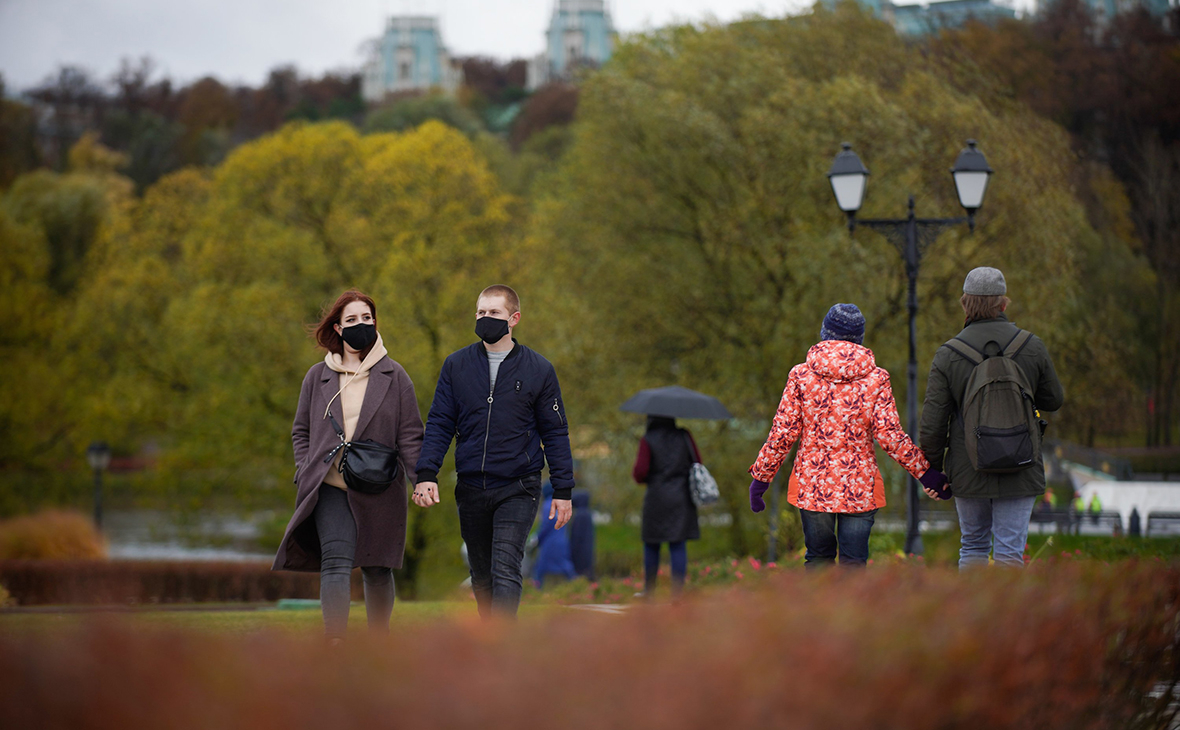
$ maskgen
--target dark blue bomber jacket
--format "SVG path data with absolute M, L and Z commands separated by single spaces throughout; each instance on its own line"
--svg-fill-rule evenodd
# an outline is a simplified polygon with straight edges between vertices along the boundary
M 489 360 L 482 340 L 449 355 L 442 366 L 426 425 L 421 454 L 417 464 L 417 482 L 436 481 L 450 443 L 457 438 L 455 460 L 458 477 L 466 483 L 485 488 L 503 487 L 525 476 L 539 473 L 547 460 L 555 499 L 569 499 L 574 485 L 572 457 L 565 413 L 555 369 L 543 356 L 518 343 L 499 367 L 494 393 L 490 386 Z

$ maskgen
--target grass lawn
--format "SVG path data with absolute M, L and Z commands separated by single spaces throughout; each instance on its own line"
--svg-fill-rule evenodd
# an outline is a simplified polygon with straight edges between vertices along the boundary
M 1074 557 L 1110 561 L 1136 557 L 1147 558 L 1180 559 L 1180 537 L 1141 538 L 1044 534 L 1029 534 L 1029 554 L 1045 559 L 1067 553 Z M 637 576 L 642 572 L 642 544 L 639 527 L 619 522 L 597 527 L 596 544 L 600 574 L 625 575 L 628 571 Z M 730 528 L 701 526 L 701 540 L 688 542 L 689 562 L 719 560 L 734 557 L 730 545 Z M 923 533 L 925 564 L 952 567 L 957 564 L 960 535 L 956 532 Z M 877 562 L 898 555 L 904 547 L 904 533 L 874 529 L 870 541 L 870 554 Z M 802 550 L 785 554 L 780 546 L 778 562 L 785 567 L 802 564 Z M 749 546 L 754 556 L 760 559 L 765 557 L 765 537 L 749 536 Z M 667 565 L 668 555 L 665 547 L 662 556 L 662 564 Z M 1053 544 L 1044 547 L 1051 537 Z
M 23 634 L 76 628 L 97 621 L 129 625 L 144 629 L 208 631 L 225 634 L 247 634 L 265 631 L 317 634 L 322 631 L 322 616 L 318 607 L 293 610 L 278 610 L 270 606 L 237 611 L 233 605 L 193 605 L 166 609 L 150 609 L 78 611 L 76 607 L 63 607 L 62 612 L 41 611 L 29 613 L 0 611 L 0 634 Z M 402 627 L 435 622 L 440 619 L 459 621 L 475 620 L 477 615 L 474 602 L 456 601 L 400 601 L 395 606 L 391 624 Z M 349 620 L 350 631 L 363 632 L 366 625 L 364 605 L 358 602 L 352 605 Z M 520 612 L 522 620 L 542 615 L 553 610 L 551 605 L 523 605 Z

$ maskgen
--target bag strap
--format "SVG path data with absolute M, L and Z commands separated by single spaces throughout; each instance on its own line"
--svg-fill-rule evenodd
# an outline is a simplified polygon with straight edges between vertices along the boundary
M 328 416 L 332 426 L 335 431 L 342 442 L 346 439 L 343 430 L 335 419 L 331 411 L 329 409 Z
M 980 365 L 985 359 L 982 353 L 966 342 L 956 337 L 944 343 L 944 346 L 950 349 L 963 357 L 976 366 Z
M 328 417 L 334 430 L 335 430 L 341 442 L 329 452 L 323 463 L 330 463 L 335 457 L 337 452 L 342 448 L 346 447 L 345 436 L 342 429 L 329 409 Z M 341 472 L 343 469 L 343 459 L 341 465 Z
M 1015 337 L 1009 343 L 1005 348 L 1003 352 L 1004 357 L 1013 358 L 1028 344 L 1032 336 L 1031 332 L 1024 330 L 1019 330 Z
M 683 432 L 687 446 L 688 446 L 690 458 L 694 464 L 701 463 L 697 458 L 696 451 L 691 437 L 688 431 L 684 430 Z

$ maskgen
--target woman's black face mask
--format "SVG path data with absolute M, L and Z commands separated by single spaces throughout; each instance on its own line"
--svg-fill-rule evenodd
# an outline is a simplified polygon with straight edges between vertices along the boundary
M 362 351 L 371 345 L 376 341 L 377 335 L 376 327 L 374 324 L 363 323 L 342 328 L 341 335 L 344 341 L 352 348 L 358 351 Z

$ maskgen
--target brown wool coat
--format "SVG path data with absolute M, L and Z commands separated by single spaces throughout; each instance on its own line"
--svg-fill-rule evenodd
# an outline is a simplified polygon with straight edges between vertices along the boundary
M 353 567 L 380 567 L 401 568 L 403 559 L 408 508 L 406 479 L 413 483 L 423 437 L 423 426 L 412 382 L 402 366 L 385 356 L 371 368 L 367 387 L 353 440 L 369 439 L 398 448 L 400 468 L 393 484 L 379 496 L 348 491 L 349 504 L 357 526 L 357 545 Z M 311 367 L 304 379 L 292 432 L 296 469 L 296 506 L 272 566 L 274 570 L 320 571 L 319 537 L 312 517 L 322 482 L 330 466 L 322 461 L 340 441 L 329 420 L 323 417 L 327 404 L 339 390 L 339 375 L 322 361 Z M 341 420 L 337 398 L 334 415 Z

